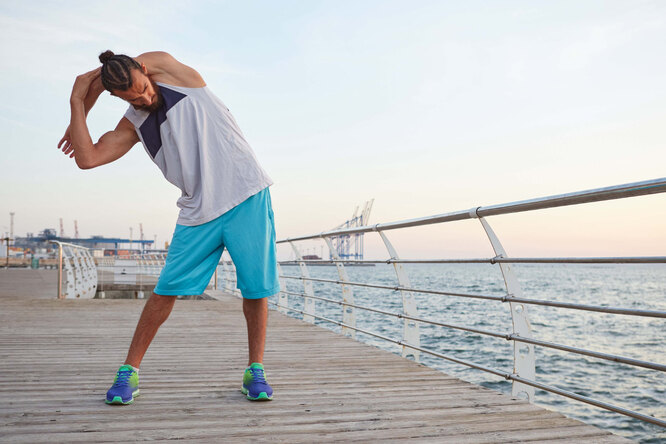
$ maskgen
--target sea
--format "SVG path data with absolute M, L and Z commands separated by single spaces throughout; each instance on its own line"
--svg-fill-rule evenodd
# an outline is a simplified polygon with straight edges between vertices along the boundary
M 666 264 L 513 264 L 512 268 L 519 280 L 524 297 L 528 298 L 614 307 L 666 311 Z M 535 346 L 537 381 L 666 420 L 666 375 L 662 372 L 542 347 Z M 662 364 L 666 364 L 666 319 L 602 313 L 532 305 L 527 305 L 533 338 Z M 412 288 L 503 296 L 506 291 L 499 266 L 490 264 L 404 264 Z M 451 296 L 414 293 L 421 318 L 508 334 L 513 332 L 508 303 Z M 513 373 L 513 344 L 507 340 L 420 323 L 421 346 L 436 352 Z M 555 394 L 536 389 L 535 404 L 642 443 L 666 443 L 666 429 Z M 511 382 L 495 375 L 421 353 L 420 361 L 424 364 L 464 380 L 511 395 Z M 355 303 L 397 313 L 403 309 L 400 291 L 352 286 Z M 394 317 L 356 309 L 356 327 L 401 340 L 403 321 Z M 398 286 L 393 264 L 378 265 L 345 267 L 350 281 Z M 313 282 L 315 296 L 342 300 L 341 288 L 338 284 Z M 342 322 L 342 306 L 324 301 L 316 301 L 316 314 Z M 357 331 L 358 340 L 398 354 L 400 346 Z M 335 266 L 308 266 L 310 277 L 339 280 Z M 284 279 L 288 291 L 303 293 L 302 280 Z M 299 267 L 282 265 L 282 275 L 300 276 Z M 289 307 L 303 309 L 302 298 L 289 295 Z M 317 325 L 339 332 L 340 326 L 321 320 L 316 320 Z

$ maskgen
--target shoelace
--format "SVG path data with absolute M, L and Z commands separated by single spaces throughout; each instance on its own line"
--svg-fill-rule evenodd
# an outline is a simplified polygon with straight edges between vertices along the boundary
M 118 371 L 116 381 L 113 385 L 113 387 L 118 387 L 122 386 L 127 385 L 130 377 L 132 373 L 133 372 L 129 370 L 126 370 L 122 371 Z
M 250 368 L 250 371 L 253 377 L 253 382 L 257 382 L 266 384 L 268 382 L 266 382 L 263 369 L 254 368 Z

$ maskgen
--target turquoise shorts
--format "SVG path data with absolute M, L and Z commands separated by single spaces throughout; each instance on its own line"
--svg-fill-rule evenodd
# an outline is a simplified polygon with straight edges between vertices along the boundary
M 270 193 L 267 187 L 210 222 L 195 226 L 177 225 L 167 255 L 166 262 L 154 291 L 157 295 L 200 295 L 205 291 L 214 273 L 223 252 L 226 246 L 236 268 L 237 286 L 244 298 L 251 299 L 264 298 L 280 292 L 276 255 L 276 238 Z

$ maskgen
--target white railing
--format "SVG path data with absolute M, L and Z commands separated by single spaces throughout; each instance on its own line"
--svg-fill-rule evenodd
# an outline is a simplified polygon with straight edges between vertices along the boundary
M 130 280 L 135 281 L 142 276 L 158 276 L 165 264 L 166 258 L 166 253 L 144 253 L 142 254 L 135 254 L 112 256 L 107 256 L 97 259 L 98 265 L 101 269 L 113 273 L 114 275 L 127 276 Z
M 145 295 L 144 290 L 152 287 L 156 282 L 157 278 L 165 264 L 166 258 L 166 253 L 145 253 L 141 254 L 135 254 L 112 256 L 108 256 L 97 258 L 98 268 L 100 272 L 100 297 L 105 297 L 106 290 L 113 289 L 117 289 L 119 285 L 126 289 L 132 288 L 135 292 L 137 298 L 142 299 Z
M 58 245 L 58 288 L 57 295 L 58 299 L 90 299 L 95 296 L 98 281 L 97 270 L 94 260 L 89 249 L 78 245 L 56 241 L 49 241 Z M 65 288 L 63 293 L 63 283 Z
M 512 264 L 519 263 L 618 264 L 666 264 L 666 256 L 648 257 L 576 257 L 510 258 L 486 218 L 490 216 L 653 194 L 666 192 L 666 178 L 653 180 L 503 204 L 482 207 L 408 220 L 335 230 L 309 235 L 278 240 L 277 244 L 289 244 L 296 257 L 295 261 L 280 261 L 281 265 L 299 265 L 300 275 L 285 275 L 280 270 L 281 288 L 277 303 L 271 302 L 279 311 L 297 313 L 306 321 L 313 323 L 316 319 L 339 326 L 344 334 L 353 337 L 359 332 L 399 345 L 404 356 L 412 355 L 417 362 L 423 353 L 499 376 L 512 381 L 512 394 L 533 401 L 535 388 L 560 395 L 661 426 L 666 428 L 666 420 L 634 411 L 537 381 L 535 373 L 535 347 L 543 347 L 644 368 L 660 372 L 666 372 L 666 365 L 537 339 L 532 336 L 528 306 L 544 306 L 639 317 L 666 318 L 666 312 L 662 311 L 590 305 L 530 298 L 524 296 Z M 465 219 L 478 219 L 495 253 L 493 258 L 470 259 L 408 260 L 401 259 L 385 233 L 390 230 L 450 222 Z M 412 287 L 403 264 L 431 264 L 435 263 L 484 263 L 495 264 L 501 269 L 506 291 L 503 295 L 463 293 Z M 419 324 L 426 324 L 503 339 L 513 343 L 513 372 L 508 372 L 421 347 Z M 414 293 L 422 293 L 489 301 L 509 305 L 513 328 L 511 332 L 498 332 L 424 318 L 419 314 Z M 337 255 L 331 241 L 335 236 L 377 232 L 387 250 L 390 258 L 386 260 L 341 260 Z M 385 263 L 394 265 L 397 285 L 384 285 L 350 281 L 344 264 L 356 264 Z M 396 312 L 355 303 L 353 290 L 372 288 L 399 291 L 402 297 L 402 311 Z M 356 310 L 364 310 L 402 320 L 402 337 L 394 338 L 358 327 L 356 323 Z M 331 254 L 332 260 L 304 260 L 296 242 L 323 239 Z M 307 264 L 331 264 L 337 267 L 338 279 L 311 278 Z M 342 310 L 342 322 L 317 314 L 314 301 L 339 305 Z M 341 300 L 314 295 L 313 282 L 339 285 L 341 293 Z M 224 266 L 222 287 L 230 292 L 234 290 L 233 264 Z M 302 283 L 302 292 L 286 291 L 286 280 L 296 280 Z M 290 296 L 298 298 L 301 310 L 289 305 Z M 216 271 L 216 288 L 219 277 Z

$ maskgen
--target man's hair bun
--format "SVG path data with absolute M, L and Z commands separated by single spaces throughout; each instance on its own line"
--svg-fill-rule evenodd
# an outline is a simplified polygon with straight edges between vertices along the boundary
M 111 50 L 108 50 L 99 55 L 99 59 L 102 64 L 105 64 L 109 59 L 115 55 Z
M 134 59 L 124 54 L 114 54 L 112 51 L 108 50 L 99 55 L 99 59 L 102 64 L 101 75 L 101 80 L 104 87 L 109 91 L 119 90 L 120 91 L 127 91 L 132 85 L 132 80 L 131 69 L 141 69 L 141 65 Z

